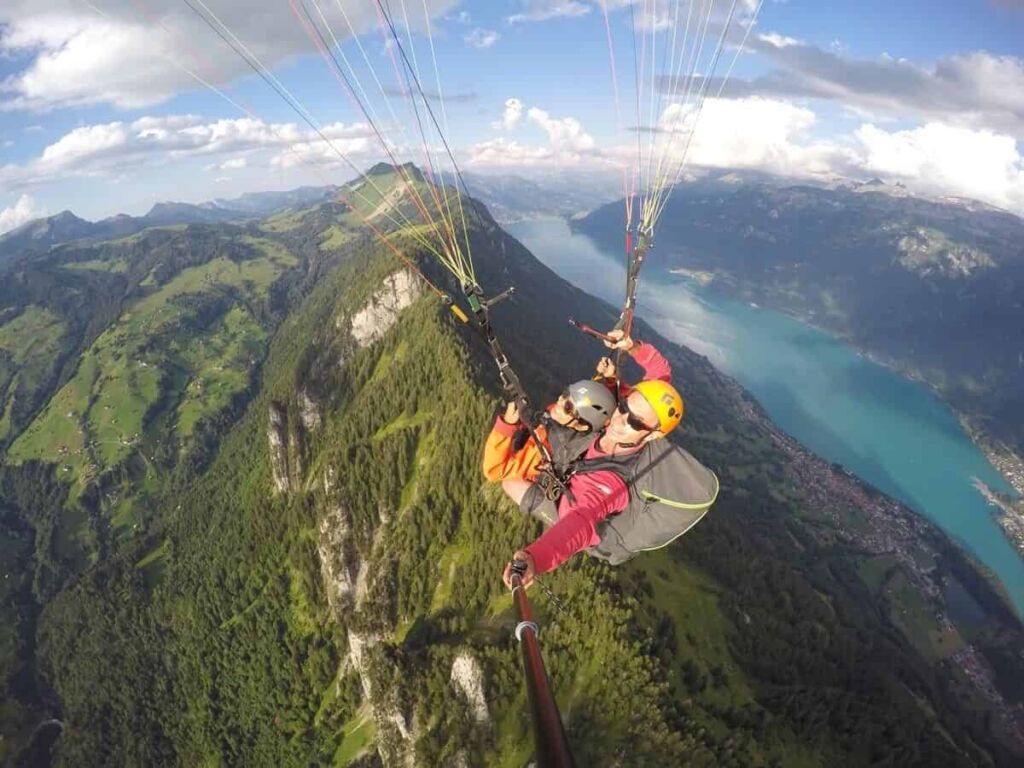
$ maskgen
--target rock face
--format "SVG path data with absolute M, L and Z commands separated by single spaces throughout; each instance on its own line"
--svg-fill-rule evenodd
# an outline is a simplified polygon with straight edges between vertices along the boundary
M 940 233 L 918 227 L 914 232 L 900 239 L 898 246 L 900 254 L 899 263 L 907 270 L 921 276 L 938 276 L 948 279 L 965 279 L 982 270 L 995 268 L 996 264 L 990 255 L 980 249 L 953 242 Z
M 490 718 L 483 686 L 483 675 L 479 664 L 475 658 L 466 651 L 457 656 L 452 665 L 451 678 L 452 683 L 465 695 L 473 712 L 476 723 L 490 723 Z
M 309 431 L 314 431 L 319 428 L 322 422 L 319 403 L 305 390 L 300 390 L 298 397 L 298 403 L 300 411 L 300 418 L 305 429 Z
M 303 475 L 305 470 L 303 456 L 303 434 L 300 428 L 293 426 L 288 432 L 288 450 L 289 490 L 299 487 Z
M 412 273 L 403 269 L 386 278 L 382 288 L 372 296 L 369 302 L 351 318 L 351 335 L 360 347 L 366 347 L 384 335 L 397 321 L 402 310 L 411 305 L 419 295 L 421 289 Z
M 359 560 L 351 542 L 351 527 L 346 510 L 340 504 L 330 508 L 322 518 L 319 525 L 318 550 L 322 576 L 329 605 L 336 619 L 341 619 L 345 611 L 352 606 L 355 583 L 355 574 L 359 569 Z
M 359 673 L 364 696 L 372 702 L 372 682 L 367 670 L 367 653 L 377 644 L 380 639 L 375 633 L 360 633 L 348 630 L 349 660 L 355 670 Z
M 268 427 L 267 432 L 275 493 L 279 494 L 291 492 L 299 487 L 304 472 L 303 449 L 304 439 L 301 424 L 291 424 L 287 407 L 279 402 L 272 402 L 268 408 Z
M 326 594 L 332 617 L 345 630 L 348 643 L 348 654 L 342 661 L 337 674 L 339 683 L 349 669 L 359 676 L 364 701 L 368 703 L 377 729 L 376 749 L 383 766 L 415 766 L 415 728 L 410 725 L 402 712 L 397 691 L 393 690 L 389 662 L 379 646 L 386 637 L 381 632 L 355 629 L 360 623 L 355 620 L 368 597 L 371 565 L 374 559 L 382 556 L 384 523 L 375 530 L 370 556 L 362 557 L 355 546 L 349 512 L 335 492 L 337 481 L 335 469 L 327 468 L 323 476 L 323 488 L 328 501 L 318 526 L 317 550 Z M 278 435 L 282 426 L 281 414 L 277 413 L 272 419 Z
M 291 475 L 289 464 L 289 449 L 288 420 L 287 410 L 281 404 L 272 402 L 268 409 L 268 426 L 267 435 L 269 443 L 274 487 L 277 494 L 292 491 Z

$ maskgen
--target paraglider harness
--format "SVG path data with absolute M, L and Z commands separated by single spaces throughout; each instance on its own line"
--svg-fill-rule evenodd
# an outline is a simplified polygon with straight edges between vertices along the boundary
M 587 550 L 590 555 L 614 565 L 627 561 L 641 552 L 664 547 L 688 531 L 704 517 L 717 498 L 719 487 L 718 477 L 683 448 L 666 439 L 653 440 L 638 451 L 626 455 L 583 458 L 594 436 L 578 434 L 557 425 L 548 432 L 557 467 L 567 484 L 574 475 L 602 471 L 611 471 L 621 478 L 629 490 L 629 501 L 623 510 L 598 523 L 596 532 L 600 538 L 599 543 Z M 542 504 L 539 495 L 524 498 L 524 513 L 534 513 Z M 557 507 L 558 498 L 550 501 Z

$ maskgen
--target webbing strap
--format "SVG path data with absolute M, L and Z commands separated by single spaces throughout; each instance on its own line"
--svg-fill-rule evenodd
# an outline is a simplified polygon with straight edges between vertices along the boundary
M 571 494 L 565 481 L 554 469 L 554 464 L 550 451 L 545 443 L 539 437 L 530 400 L 520 380 L 503 351 L 489 318 L 489 304 L 493 304 L 496 298 L 489 302 L 482 299 L 483 292 L 479 285 L 467 283 L 462 287 L 468 302 L 477 320 L 477 328 L 483 338 L 498 369 L 502 387 L 513 397 L 518 409 L 521 422 L 526 428 L 542 456 L 547 467 L 545 473 L 550 479 L 550 484 L 561 493 Z M 511 292 L 507 291 L 503 296 Z

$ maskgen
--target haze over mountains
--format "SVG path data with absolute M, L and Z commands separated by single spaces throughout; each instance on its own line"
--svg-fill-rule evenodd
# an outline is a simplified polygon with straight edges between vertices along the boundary
M 172 202 L 158 202 L 143 216 L 116 215 L 94 222 L 87 221 L 68 211 L 28 222 L 0 236 L 0 261 L 27 249 L 44 250 L 52 245 L 81 239 L 100 240 L 126 236 L 149 227 L 237 220 L 264 217 L 283 210 L 309 205 L 329 199 L 343 188 L 333 185 L 315 187 L 302 187 L 289 191 L 247 193 L 232 199 L 217 199 L 199 204 Z M 576 177 L 554 176 L 533 180 L 514 175 L 492 175 L 466 174 L 464 178 L 472 194 L 487 203 L 497 221 L 508 221 L 533 215 L 570 215 L 593 208 L 621 194 L 621 178 L 611 174 L 592 174 L 582 181 Z

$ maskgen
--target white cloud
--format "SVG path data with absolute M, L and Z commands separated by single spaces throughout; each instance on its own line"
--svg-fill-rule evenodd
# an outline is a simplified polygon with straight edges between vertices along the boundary
M 761 34 L 757 36 L 761 41 L 777 48 L 783 48 L 793 46 L 800 45 L 801 41 L 791 37 L 772 32 L 771 33 Z
M 592 7 L 576 0 L 519 0 L 523 10 L 519 13 L 506 17 L 506 21 L 511 24 L 527 22 L 535 22 L 546 21 L 554 18 L 577 17 L 588 14 Z
M 201 87 L 179 67 L 187 67 L 214 84 L 225 84 L 250 71 L 247 64 L 183 3 L 166 3 L 160 8 L 140 10 L 135 0 L 108 0 L 100 5 L 103 16 L 76 0 L 5 0 L 0 5 L 0 54 L 29 63 L 0 81 L 0 108 L 45 110 L 56 107 L 108 103 L 124 108 L 138 108 L 156 104 L 182 91 Z M 270 69 L 289 57 L 317 50 L 287 4 L 276 0 L 248 0 L 244 3 L 217 3 L 213 9 L 226 26 Z M 354 0 L 340 0 L 350 23 L 357 33 L 378 29 L 375 4 Z M 409 5 L 409 23 L 415 30 L 424 28 L 424 8 L 434 17 L 456 5 L 458 0 L 427 0 Z M 337 3 L 322 2 L 320 6 L 338 40 L 352 36 Z
M 12 187 L 21 187 L 76 175 L 106 174 L 195 158 L 261 150 L 278 153 L 271 163 L 289 167 L 319 158 L 318 165 L 342 163 L 338 151 L 356 162 L 365 160 L 373 145 L 369 126 L 363 123 L 349 124 L 336 123 L 322 127 L 322 132 L 331 142 L 330 146 L 311 131 L 303 131 L 292 123 L 274 124 L 251 118 L 225 119 L 206 122 L 195 116 L 142 117 L 130 123 L 116 122 L 75 128 L 45 148 L 38 157 L 22 165 L 0 166 L 0 183 Z M 248 161 L 242 156 L 223 162 L 222 169 L 243 167 Z
M 685 158 L 687 165 L 756 169 L 786 176 L 828 176 L 846 169 L 854 160 L 851 151 L 834 142 L 812 140 L 809 135 L 817 116 L 809 109 L 786 101 L 752 97 L 738 100 L 707 98 L 699 117 L 692 108 L 673 104 L 664 110 L 659 121 L 660 134 L 656 135 L 655 157 L 660 157 L 664 146 L 670 157 L 681 158 L 696 120 L 696 127 Z
M 500 35 L 497 31 L 480 28 L 475 28 L 469 34 L 464 37 L 464 42 L 472 47 L 479 49 L 485 49 L 491 47 L 500 39 Z
M 1000 56 L 979 52 L 943 57 L 930 66 L 922 66 L 900 58 L 855 59 L 848 56 L 838 47 L 827 50 L 774 33 L 752 36 L 747 47 L 768 58 L 777 68 L 749 80 L 731 79 L 723 95 L 734 97 L 757 95 L 779 98 L 816 98 L 830 100 L 863 114 L 879 118 L 914 119 L 947 123 L 977 129 L 986 128 L 1024 138 L 1024 59 L 1008 55 Z M 663 80 L 660 86 L 665 90 L 670 84 Z M 712 93 L 720 83 L 712 83 Z
M 887 131 L 872 123 L 863 123 L 852 135 L 818 139 L 811 136 L 817 118 L 811 109 L 782 100 L 751 97 L 740 99 L 707 99 L 686 157 L 686 166 L 752 169 L 780 175 L 825 180 L 840 177 L 866 178 L 877 175 L 890 182 L 900 181 L 915 193 L 971 198 L 1024 214 L 1024 160 L 1012 136 L 933 122 L 912 129 Z M 660 148 L 669 143 L 669 156 L 679 158 L 693 124 L 694 112 L 672 104 L 662 115 L 656 140 Z M 624 155 L 631 162 L 636 151 Z
M 872 124 L 864 124 L 855 133 L 862 153 L 864 170 L 897 180 L 918 191 L 976 199 L 1024 214 L 1024 160 L 1012 137 L 985 130 L 974 130 L 937 123 L 929 123 L 913 129 L 887 132 Z
M 246 158 L 242 157 L 233 158 L 222 163 L 218 166 L 222 170 L 231 170 L 244 168 L 247 164 Z
M 45 211 L 37 205 L 34 199 L 26 194 L 22 194 L 13 206 L 0 210 L 0 235 L 14 229 L 31 220 L 45 215 Z
M 554 118 L 547 111 L 537 108 L 530 108 L 526 113 L 529 121 L 543 130 L 547 137 L 547 146 L 532 146 L 501 138 L 480 142 L 470 148 L 470 164 L 483 167 L 492 166 L 534 165 L 542 163 L 553 165 L 576 165 L 587 162 L 604 164 L 608 163 L 597 150 L 595 140 L 585 130 L 579 120 L 572 117 Z M 507 99 L 503 119 L 492 124 L 496 130 L 509 130 L 521 122 L 524 106 L 518 98 Z
M 518 167 L 541 164 L 549 165 L 555 158 L 551 150 L 544 147 L 533 147 L 521 145 L 517 142 L 502 138 L 476 143 L 470 150 L 469 164 L 474 166 L 491 167 Z
M 506 100 L 503 114 L 501 119 L 491 124 L 493 129 L 508 131 L 513 129 L 520 123 L 523 112 L 523 104 L 521 100 L 513 97 Z
M 346 137 L 328 127 L 324 132 L 331 140 L 330 145 L 317 138 L 289 145 L 270 160 L 273 166 L 284 169 L 306 166 L 322 169 L 331 169 L 341 167 L 358 171 L 360 158 L 365 158 L 378 151 L 378 145 L 367 135 Z M 339 152 L 352 162 L 355 168 L 339 156 Z
M 557 151 L 564 150 L 572 152 L 584 152 L 594 149 L 595 141 L 590 135 L 586 133 L 579 121 L 574 117 L 553 118 L 545 111 L 538 108 L 531 108 L 527 113 L 530 120 L 542 128 L 547 134 L 552 147 Z
M 41 155 L 39 165 L 43 167 L 60 168 L 71 168 L 80 160 L 87 158 L 94 160 L 114 153 L 115 149 L 119 155 L 129 144 L 130 138 L 129 127 L 119 121 L 114 123 L 79 127 L 66 134 L 56 142 L 46 147 Z M 143 142 L 148 138 L 141 130 L 136 137 Z
M 752 19 L 760 0 L 738 0 L 734 8 L 732 2 L 692 3 L 681 3 L 675 0 L 591 0 L 591 6 L 599 9 L 603 7 L 610 13 L 629 8 L 629 17 L 625 22 L 637 31 L 670 30 L 675 26 L 679 31 L 679 39 L 682 40 L 691 5 L 696 9 L 692 18 L 708 19 L 708 31 L 706 35 L 708 40 L 717 39 L 724 27 L 726 19 L 731 15 L 729 40 L 737 42 Z

